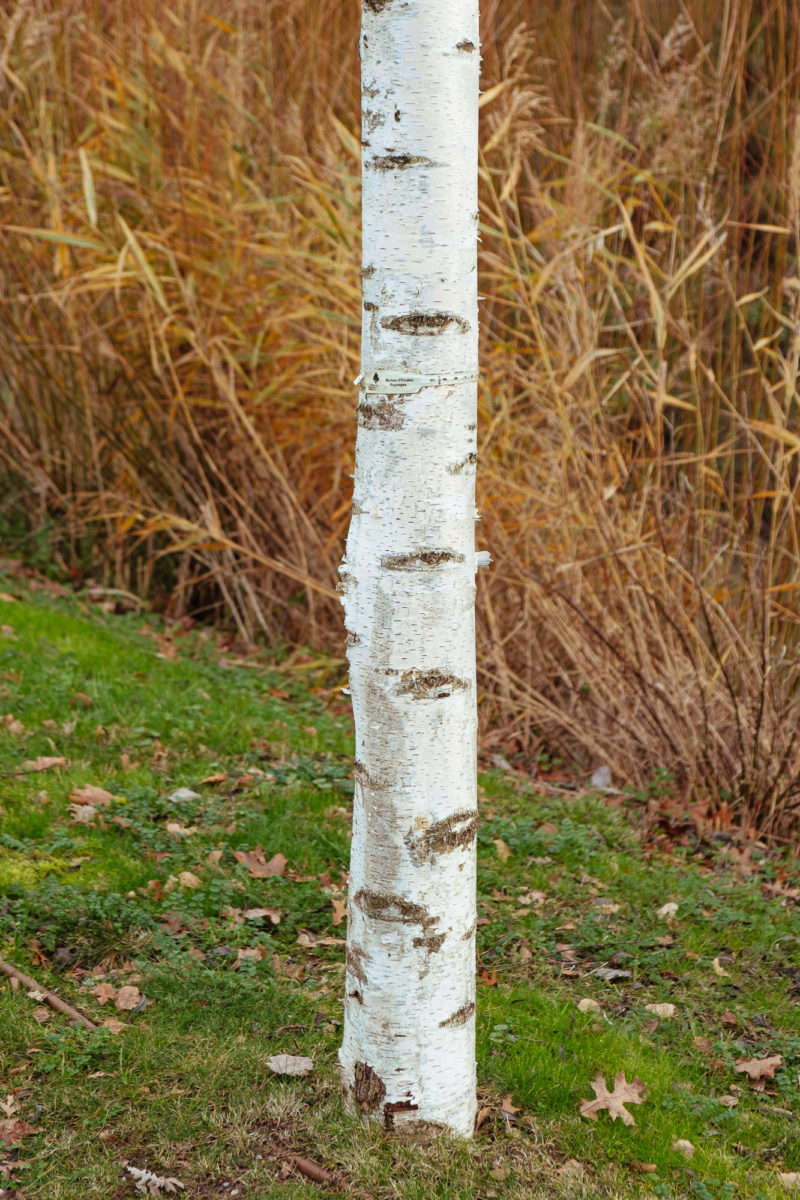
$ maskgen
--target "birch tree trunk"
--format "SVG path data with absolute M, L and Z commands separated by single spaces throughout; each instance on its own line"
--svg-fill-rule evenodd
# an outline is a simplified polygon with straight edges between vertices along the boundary
M 345 1019 L 340 1061 L 345 1093 L 363 1116 L 391 1126 L 423 1119 L 471 1136 L 475 1114 L 475 987 L 476 702 L 474 611 L 477 333 L 477 142 L 479 55 L 478 0 L 363 0 L 362 37 L 363 255 L 363 332 L 353 513 L 341 575 L 356 734 L 355 799 L 349 894 Z

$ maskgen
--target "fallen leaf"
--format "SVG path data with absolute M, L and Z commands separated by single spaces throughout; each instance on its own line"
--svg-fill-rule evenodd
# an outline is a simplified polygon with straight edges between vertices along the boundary
M 498 856 L 503 863 L 507 862 L 512 853 L 512 852 L 504 840 L 498 837 L 493 839 L 492 840 L 496 848 Z
M 631 978 L 631 971 L 607 967 L 598 967 L 592 971 L 592 974 L 608 982 L 615 982 L 621 980 Z
M 663 1019 L 669 1019 L 675 1016 L 676 1006 L 671 1003 L 654 1003 L 644 1005 L 646 1011 L 650 1012 Z
M 192 889 L 196 889 L 202 887 L 202 881 L 193 873 L 189 871 L 183 871 L 179 873 L 178 881 L 181 888 Z
M 247 867 L 252 878 L 264 878 L 283 875 L 288 861 L 283 854 L 276 853 L 267 863 L 262 848 L 259 844 L 252 852 L 234 851 L 234 856 L 238 862 Z
M 114 1000 L 117 994 L 117 989 L 112 985 L 106 982 L 103 982 L 90 989 L 91 994 L 95 996 L 101 1006 L 106 1004 L 110 1000 Z
M 196 825 L 188 827 L 183 826 L 177 822 L 167 822 L 165 826 L 166 832 L 175 837 L 188 837 L 199 831 Z
M 601 1012 L 601 1005 L 595 1000 L 591 998 L 582 998 L 577 1002 L 577 1006 L 580 1012 L 585 1013 L 597 1013 Z
M 648 1163 L 636 1160 L 632 1160 L 630 1165 L 634 1169 L 642 1173 L 652 1174 L 656 1173 L 658 1169 L 656 1163 Z
M 496 986 L 498 982 L 498 978 L 496 970 L 492 969 L 490 973 L 487 969 L 482 969 L 477 983 L 481 985 L 492 986 Z
M 136 1182 L 135 1186 L 137 1191 L 154 1195 L 161 1191 L 168 1193 L 174 1193 L 180 1190 L 185 1190 L 183 1185 L 177 1178 L 160 1176 L 146 1169 L 139 1169 L 127 1164 L 126 1169 Z M 171 657 L 171 655 L 164 655 L 164 657 Z
M 689 1141 L 685 1139 L 678 1139 L 673 1143 L 672 1148 L 673 1151 L 681 1154 L 684 1158 L 689 1159 L 693 1156 L 695 1149 L 694 1145 Z
M 112 793 L 103 788 L 93 785 L 86 785 L 86 786 L 74 789 L 69 798 L 73 803 L 82 805 L 107 806 L 112 801 L 113 797 Z
M 24 727 L 23 723 L 16 719 L 11 712 L 3 716 L 3 724 L 9 734 L 13 736 L 21 736 L 24 732 Z
M 4 592 L 0 592 L 0 601 L 7 603 L 15 603 L 17 598 L 8 593 Z
M 214 866 L 218 865 L 223 855 L 223 849 L 216 849 L 211 851 L 210 851 L 207 857 L 207 862 L 209 866 Z
M 227 780 L 227 774 L 212 774 L 200 780 L 200 785 L 207 785 L 223 783 Z
M 673 919 L 677 914 L 679 905 L 675 902 L 668 902 L 659 908 L 656 915 L 662 919 Z
M 695 1036 L 693 1039 L 694 1046 L 704 1054 L 709 1054 L 712 1049 L 712 1043 L 710 1038 L 699 1036 Z
M 70 703 L 71 707 L 75 708 L 79 707 L 86 709 L 92 706 L 92 698 L 83 692 L 76 692 L 71 698 Z
M 10 1117 L 19 1110 L 19 1103 L 13 1092 L 8 1094 L 5 1100 L 0 1100 L 0 1111 L 5 1112 L 6 1117 Z
M 792 1190 L 800 1190 L 800 1172 L 792 1172 L 788 1173 L 778 1173 L 778 1178 L 781 1184 L 786 1188 Z
M 128 1028 L 127 1024 L 113 1017 L 108 1017 L 103 1022 L 103 1027 L 107 1028 L 112 1034 L 116 1034 Z
M 168 800 L 173 803 L 179 803 L 188 801 L 201 799 L 201 795 L 186 787 L 180 787 L 169 795 Z M 225 775 L 218 777 L 209 777 L 224 780 Z M 201 782 L 208 782 L 211 780 L 205 780 Z
M 52 1010 L 44 1006 L 37 1006 L 33 1011 L 33 1016 L 36 1021 L 40 1023 L 44 1023 L 52 1018 L 53 1014 Z
M 87 825 L 92 825 L 97 814 L 97 809 L 93 806 L 89 804 L 69 804 L 68 810 L 72 816 L 73 821 L 80 824 Z
M 625 1078 L 624 1072 L 619 1072 L 614 1079 L 614 1091 L 608 1092 L 603 1074 L 598 1074 L 591 1085 L 595 1093 L 596 1099 L 591 1101 L 583 1099 L 580 1103 L 580 1114 L 596 1121 L 598 1112 L 604 1109 L 608 1111 L 612 1121 L 620 1117 L 627 1126 L 635 1126 L 635 1120 L 623 1105 L 630 1103 L 641 1104 L 644 1099 L 645 1085 L 638 1077 L 628 1084 Z
M 739 1103 L 738 1098 L 730 1094 L 719 1097 L 719 1103 L 725 1107 L 731 1109 L 736 1107 Z
M 25 1137 L 39 1133 L 38 1128 L 21 1119 L 12 1118 L 8 1119 L 0 1120 L 0 1140 L 7 1145 L 11 1145 L 16 1143 Z
M 238 969 L 243 961 L 259 961 L 266 957 L 266 951 L 263 946 L 259 946 L 252 948 L 239 948 L 237 951 L 237 957 L 233 967 L 234 970 Z
M 28 997 L 37 1001 L 41 1001 L 45 999 L 45 993 L 37 989 L 32 989 L 27 992 Z
M 34 772 L 39 772 L 67 765 L 67 759 L 62 756 L 41 756 L 33 760 L 27 760 L 22 763 L 22 768 L 27 771 Z
M 262 907 L 264 908 L 252 908 L 243 911 L 242 916 L 247 919 L 251 920 L 268 918 L 274 926 L 279 924 L 281 919 L 281 910 L 276 908 Z
M 499 1107 L 499 1111 L 512 1116 L 521 1111 L 520 1107 L 514 1105 L 512 1099 L 512 1094 L 510 1093 L 504 1097 Z
M 294 1076 L 305 1076 L 313 1070 L 314 1064 L 312 1058 L 280 1054 L 269 1058 L 266 1064 L 269 1070 L 276 1074 Z
M 733 1026 L 739 1025 L 737 1016 L 727 1009 L 720 1017 L 721 1023 L 726 1025 Z
M 475 1131 L 479 1130 L 491 1114 L 492 1110 L 491 1106 L 484 1106 L 479 1109 L 476 1119 L 475 1126 Z
M 137 1007 L 141 999 L 141 994 L 137 986 L 128 985 L 120 988 L 115 999 L 115 1007 L 120 1011 L 129 1011 Z
M 760 1059 L 741 1060 L 735 1063 L 735 1070 L 740 1073 L 745 1073 L 752 1081 L 756 1082 L 764 1078 L 774 1078 L 776 1068 L 782 1064 L 782 1056 L 778 1054 L 773 1056 Z
M 331 900 L 333 911 L 332 924 L 335 926 L 339 926 L 346 915 L 347 910 L 347 906 L 346 902 L 338 899 L 333 899 Z
M 715 957 L 712 962 L 712 967 L 715 974 L 719 977 L 730 977 L 730 973 L 722 966 L 719 957 Z

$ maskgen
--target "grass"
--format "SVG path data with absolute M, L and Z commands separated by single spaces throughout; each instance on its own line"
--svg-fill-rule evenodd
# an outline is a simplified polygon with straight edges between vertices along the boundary
M 712 820 L 724 792 L 743 830 L 794 839 L 800 810 L 796 380 L 800 219 L 800 30 L 791 4 L 745 0 L 633 0 L 605 5 L 489 0 L 482 6 L 481 337 L 479 536 L 496 565 L 478 581 L 482 734 L 534 761 L 541 751 L 611 768 L 615 779 L 639 788 L 665 767 L 682 797 L 707 803 Z M 242 637 L 335 650 L 344 642 L 334 584 L 348 518 L 360 320 L 357 8 L 329 0 L 218 0 L 212 12 L 139 0 L 129 21 L 105 0 L 46 1 L 1 13 L 0 181 L 0 361 L 0 533 L 30 557 L 146 595 L 170 615 L 211 614 L 235 623 Z
M 604 798 L 500 769 L 480 776 L 478 1056 L 482 1124 L 469 1145 L 421 1133 L 394 1136 L 363 1128 L 341 1111 L 335 1065 L 343 980 L 343 926 L 334 924 L 347 870 L 351 732 L 330 660 L 267 662 L 212 634 L 138 612 L 120 615 L 21 574 L 0 578 L 0 710 L 20 724 L 0 729 L 0 953 L 100 1024 L 96 1033 L 74 1028 L 19 989 L 0 983 L 0 1097 L 39 1132 L 11 1139 L 1 1167 L 28 1200 L 131 1199 L 136 1193 L 125 1164 L 182 1180 L 188 1197 L 305 1197 L 321 1190 L 293 1168 L 291 1154 L 303 1154 L 334 1174 L 342 1193 L 374 1198 L 471 1197 L 779 1197 L 778 1173 L 800 1168 L 800 1067 L 798 871 L 786 855 L 719 834 L 700 840 L 671 811 L 662 819 L 666 780 L 655 781 L 650 795 Z M 609 1084 L 618 1071 L 643 1080 L 648 1092 L 630 1129 L 601 1112 L 593 1124 L 578 1113 L 598 1072 Z M 265 1065 L 274 1053 L 310 1055 L 314 1072 L 297 1080 L 275 1077 Z M 69 797 L 87 784 L 105 788 L 114 797 L 82 825 Z M 736 1061 L 781 1054 L 781 1065 L 760 1091 L 735 1069 Z M 98 985 L 135 987 L 148 1003 L 132 1013 L 99 1003 Z M 264 858 L 286 855 L 285 874 L 259 879 L 237 857 L 261 846 Z M 67 761 L 36 774 L 18 773 L 42 755 Z M 680 1137 L 696 1147 L 690 1161 L 672 1148 Z M 675 1004 L 674 1017 L 654 1017 L 651 1004 Z M 245 913 L 258 908 L 279 909 L 279 922 Z M 101 1024 L 110 1014 L 126 1026 L 117 1032 Z M 643 817 L 654 798 L 661 807 L 649 824 Z M 593 1012 L 578 1009 L 581 998 L 597 1001 Z M 180 786 L 195 795 L 171 801 Z

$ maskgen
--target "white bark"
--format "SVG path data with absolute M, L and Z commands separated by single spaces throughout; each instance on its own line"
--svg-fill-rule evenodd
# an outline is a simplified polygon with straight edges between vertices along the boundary
M 409 1121 L 433 1121 L 469 1137 L 474 1127 L 476 1085 L 474 1052 L 476 760 L 474 477 L 476 463 L 478 0 L 363 0 L 362 40 L 363 250 L 363 333 L 353 514 L 341 573 L 356 732 L 355 808 L 351 860 L 344 1040 L 339 1056 L 345 1092 L 362 1115 L 390 1126 Z

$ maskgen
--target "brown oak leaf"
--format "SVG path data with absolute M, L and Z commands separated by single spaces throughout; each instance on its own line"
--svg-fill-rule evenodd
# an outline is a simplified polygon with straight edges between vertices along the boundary
M 107 806 L 113 798 L 112 794 L 105 789 L 94 785 L 87 785 L 83 787 L 74 789 L 69 798 L 73 803 L 82 805 Z
M 774 1078 L 776 1068 L 782 1064 L 782 1057 L 780 1054 L 760 1059 L 741 1060 L 735 1063 L 736 1072 L 746 1073 L 752 1081 L 756 1082 L 764 1078 Z
M 627 1126 L 635 1126 L 635 1120 L 623 1105 L 630 1103 L 640 1104 L 644 1101 L 645 1084 L 637 1077 L 630 1083 L 626 1081 L 624 1071 L 615 1075 L 613 1092 L 608 1091 L 603 1074 L 598 1074 L 591 1084 L 596 1096 L 595 1100 L 582 1100 L 580 1104 L 580 1114 L 596 1121 L 598 1112 L 606 1109 L 613 1121 L 620 1117 Z
M 234 856 L 238 862 L 247 867 L 252 878 L 264 878 L 283 875 L 287 864 L 287 859 L 283 854 L 277 853 L 267 862 L 262 848 L 259 844 L 253 851 L 234 851 Z

